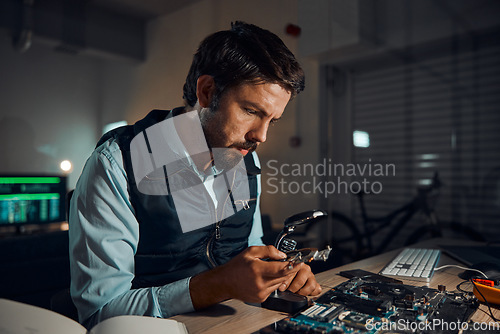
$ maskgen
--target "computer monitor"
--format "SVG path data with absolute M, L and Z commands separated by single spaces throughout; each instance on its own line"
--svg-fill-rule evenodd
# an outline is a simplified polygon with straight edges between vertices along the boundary
M 67 189 L 67 177 L 59 175 L 0 175 L 0 226 L 34 224 L 38 225 L 55 222 L 62 222 L 66 220 L 65 204 L 65 200 Z

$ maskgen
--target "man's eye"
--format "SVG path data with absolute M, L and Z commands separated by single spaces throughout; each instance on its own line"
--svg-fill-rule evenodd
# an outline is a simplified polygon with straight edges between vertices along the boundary
M 252 115 L 256 115 L 257 113 L 256 111 L 251 109 L 246 108 L 244 109 L 247 114 Z

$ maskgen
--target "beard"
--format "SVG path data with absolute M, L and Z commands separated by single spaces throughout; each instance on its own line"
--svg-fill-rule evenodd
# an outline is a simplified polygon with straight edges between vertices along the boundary
M 249 154 L 257 149 L 257 143 L 249 141 L 232 143 L 228 145 L 226 139 L 226 135 L 222 132 L 221 122 L 218 118 L 217 111 L 212 110 L 209 108 L 202 108 L 199 114 L 202 127 L 209 149 L 210 149 L 215 167 L 219 170 L 228 170 L 233 168 L 241 162 L 244 156 L 238 149 L 243 149 L 248 151 Z

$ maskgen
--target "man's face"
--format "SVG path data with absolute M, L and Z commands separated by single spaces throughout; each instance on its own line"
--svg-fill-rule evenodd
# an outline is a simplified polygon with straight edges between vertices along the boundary
M 280 119 L 290 98 L 291 94 L 277 84 L 265 83 L 261 84 L 245 84 L 232 88 L 224 94 L 219 104 L 218 110 L 213 111 L 207 108 L 202 109 L 200 116 L 201 122 L 209 148 L 233 148 L 243 156 L 253 151 L 262 143 L 266 141 L 267 132 L 270 124 Z

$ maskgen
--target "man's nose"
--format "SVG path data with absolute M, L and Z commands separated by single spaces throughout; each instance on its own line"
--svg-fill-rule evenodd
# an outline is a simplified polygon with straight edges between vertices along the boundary
M 254 129 L 251 130 L 248 134 L 248 140 L 261 143 L 265 142 L 267 138 L 268 124 L 267 122 L 263 122 L 258 124 L 257 124 Z

